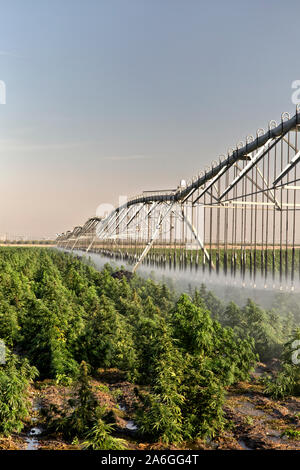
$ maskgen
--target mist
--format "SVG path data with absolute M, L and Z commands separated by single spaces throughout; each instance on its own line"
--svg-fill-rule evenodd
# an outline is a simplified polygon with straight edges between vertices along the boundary
M 175 290 L 178 294 L 183 293 L 191 293 L 203 284 L 221 300 L 226 303 L 233 301 L 240 306 L 244 306 L 248 298 L 252 299 L 257 304 L 266 309 L 271 309 L 279 295 L 289 295 L 297 297 L 300 292 L 300 281 L 294 281 L 293 285 L 290 279 L 284 279 L 280 282 L 280 278 L 270 279 L 266 278 L 257 273 L 254 282 L 249 273 L 242 277 L 238 271 L 234 277 L 230 272 L 226 276 L 223 272 L 216 273 L 215 271 L 203 270 L 202 267 L 183 270 L 176 268 L 171 269 L 167 266 L 161 268 L 142 264 L 137 271 L 136 274 L 146 279 L 151 279 L 158 282 L 163 282 L 170 288 Z M 132 272 L 133 265 L 123 260 L 116 260 L 98 253 L 87 252 L 80 250 L 73 250 L 72 255 L 81 257 L 84 262 L 88 263 L 92 263 L 97 270 L 101 271 L 106 264 L 111 265 L 114 269 L 121 268 Z M 55 248 L 66 252 L 70 252 L 61 248 Z

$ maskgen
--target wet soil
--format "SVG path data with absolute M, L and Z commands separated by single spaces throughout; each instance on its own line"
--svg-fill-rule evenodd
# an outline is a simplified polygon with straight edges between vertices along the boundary
M 153 443 L 145 442 L 140 438 L 134 418 L 134 413 L 138 398 L 135 392 L 136 386 L 127 381 L 125 375 L 116 369 L 104 370 L 99 370 L 92 382 L 93 391 L 100 405 L 105 405 L 110 412 L 115 422 L 114 435 L 125 440 L 128 449 L 144 450 L 153 449 L 174 449 L 210 450 L 214 449 L 231 450 L 254 450 L 265 449 L 300 450 L 300 439 L 292 439 L 283 434 L 288 430 L 300 431 L 300 398 L 292 397 L 282 400 L 272 400 L 264 395 L 261 380 L 261 376 L 265 370 L 265 365 L 259 365 L 251 377 L 251 381 L 237 384 L 228 390 L 224 411 L 227 419 L 226 430 L 213 440 L 199 440 L 183 443 L 178 448 L 174 445 L 166 447 L 161 442 Z M 67 442 L 61 434 L 51 432 L 47 427 L 47 415 L 49 411 L 54 409 L 59 410 L 67 400 L 73 397 L 73 391 L 72 387 L 57 385 L 54 381 L 46 380 L 42 382 L 36 382 L 30 390 L 32 405 L 32 411 L 26 422 L 22 432 L 9 438 L 0 438 L 0 449 L 15 450 L 41 450 L 45 449 L 58 450 L 81 450 L 80 441 Z

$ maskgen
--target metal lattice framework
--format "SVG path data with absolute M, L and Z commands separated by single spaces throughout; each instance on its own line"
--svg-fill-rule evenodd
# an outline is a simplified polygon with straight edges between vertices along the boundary
M 259 128 L 255 137 L 248 136 L 245 143 L 241 142 L 225 156 L 221 157 L 189 183 L 180 185 L 176 190 L 146 191 L 114 210 L 104 218 L 91 218 L 84 225 L 58 236 L 57 245 L 70 250 L 77 249 L 97 252 L 133 264 L 133 272 L 143 263 L 179 269 L 202 269 L 234 275 L 239 272 L 244 277 L 247 272 L 254 281 L 258 273 L 266 280 L 275 278 L 293 281 L 300 278 L 300 224 L 297 215 L 300 210 L 298 164 L 300 160 L 300 150 L 298 146 L 298 134 L 300 126 L 300 109 L 291 119 L 288 113 L 282 113 L 280 125 L 270 121 L 267 132 Z

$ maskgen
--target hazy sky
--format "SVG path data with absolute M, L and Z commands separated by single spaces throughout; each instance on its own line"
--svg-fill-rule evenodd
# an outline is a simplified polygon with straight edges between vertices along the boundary
M 300 79 L 299 38 L 300 4 L 298 0 L 277 1 L 259 0 L 216 0 L 212 2 L 193 0 L 0 0 L 0 77 L 7 85 L 7 105 L 0 105 L 0 233 L 52 236 L 82 223 L 95 212 L 100 203 L 116 203 L 119 195 L 132 195 L 143 190 L 175 187 L 181 178 L 189 179 L 218 156 L 260 127 L 266 128 L 270 119 L 279 120 L 282 111 L 293 112 L 291 82 Z

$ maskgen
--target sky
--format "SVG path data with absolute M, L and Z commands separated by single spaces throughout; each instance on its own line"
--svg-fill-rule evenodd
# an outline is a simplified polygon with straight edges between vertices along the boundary
M 145 190 L 175 188 L 181 179 L 188 180 L 219 156 L 261 127 L 265 129 L 271 119 L 279 120 L 283 110 L 294 114 L 295 106 L 292 102 L 292 81 L 300 80 L 299 35 L 300 3 L 296 0 L 247 0 L 217 0 L 210 2 L 199 0 L 0 0 L 0 79 L 6 83 L 6 104 L 0 104 L 0 234 L 23 235 L 35 238 L 50 237 L 82 224 L 95 213 L 100 204 L 118 205 L 119 196 L 131 196 Z

